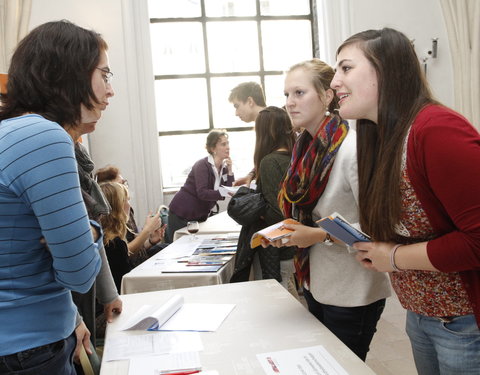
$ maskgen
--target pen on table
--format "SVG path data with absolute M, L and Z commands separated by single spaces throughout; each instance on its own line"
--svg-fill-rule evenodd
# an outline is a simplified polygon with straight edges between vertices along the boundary
M 178 372 L 162 372 L 159 374 L 164 375 L 188 375 L 200 373 L 201 370 L 192 370 L 194 371 Z

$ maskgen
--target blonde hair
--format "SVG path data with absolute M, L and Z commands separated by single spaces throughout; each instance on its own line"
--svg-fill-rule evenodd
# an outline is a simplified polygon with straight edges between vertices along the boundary
M 123 240 L 126 240 L 128 215 L 124 209 L 125 204 L 129 197 L 127 188 L 122 184 L 115 182 L 105 182 L 100 184 L 102 190 L 111 207 L 111 212 L 107 215 L 103 215 L 100 220 L 104 234 L 104 244 L 106 245 L 117 237 L 119 237 Z
M 316 91 L 319 96 L 323 94 L 328 90 L 332 90 L 334 94 L 336 92 L 329 86 L 335 74 L 333 68 L 324 62 L 317 58 L 315 58 L 310 60 L 304 61 L 291 66 L 287 73 L 293 72 L 298 69 L 302 69 L 311 75 L 311 81 Z M 333 113 L 334 110 L 338 108 L 338 97 L 335 94 L 327 109 Z

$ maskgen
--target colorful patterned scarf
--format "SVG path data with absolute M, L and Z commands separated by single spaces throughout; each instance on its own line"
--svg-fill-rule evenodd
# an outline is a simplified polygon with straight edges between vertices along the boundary
M 286 218 L 292 217 L 304 224 L 313 227 L 312 212 L 325 189 L 337 153 L 349 130 L 348 123 L 336 116 L 327 116 L 323 122 L 314 138 L 306 130 L 302 133 L 294 146 L 291 163 L 280 189 L 278 197 L 279 207 Z M 294 257 L 294 262 L 298 281 L 302 286 L 304 281 L 309 285 L 309 248 L 299 248 Z

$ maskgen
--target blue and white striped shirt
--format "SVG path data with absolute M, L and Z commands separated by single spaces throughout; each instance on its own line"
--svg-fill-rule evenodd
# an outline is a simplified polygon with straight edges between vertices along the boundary
M 35 114 L 30 114 L 2 121 L 0 125 L 0 355 L 7 355 L 63 339 L 70 335 L 74 329 L 76 308 L 72 302 L 70 290 L 85 292 L 91 287 L 100 268 L 100 258 L 97 251 L 101 238 L 95 243 L 92 237 L 89 221 L 81 193 L 72 139 L 62 127 Z M 48 247 L 40 242 L 43 237 Z

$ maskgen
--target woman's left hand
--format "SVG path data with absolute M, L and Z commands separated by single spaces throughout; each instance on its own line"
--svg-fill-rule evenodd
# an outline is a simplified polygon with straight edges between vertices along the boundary
M 392 272 L 393 270 L 390 261 L 390 254 L 395 244 L 386 242 L 358 242 L 353 245 L 354 249 L 358 250 L 356 258 L 365 268 L 375 270 L 381 272 Z
M 104 311 L 105 317 L 108 323 L 112 322 L 115 315 L 122 313 L 123 303 L 119 296 L 115 300 L 110 303 L 104 305 Z

